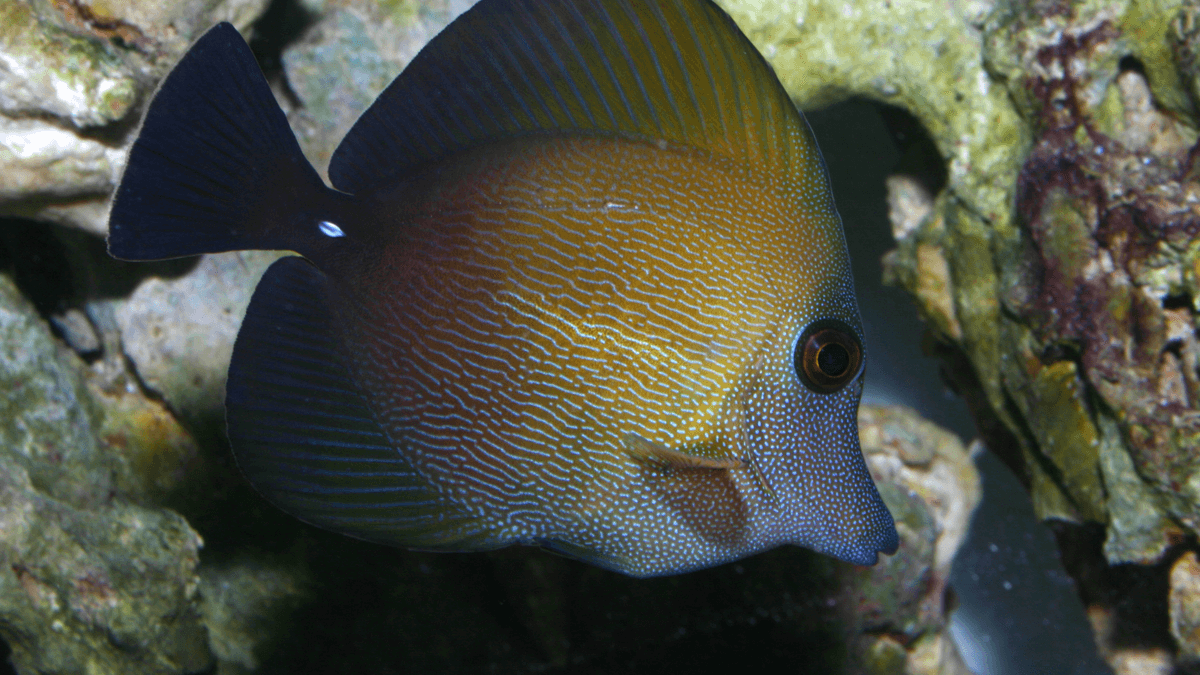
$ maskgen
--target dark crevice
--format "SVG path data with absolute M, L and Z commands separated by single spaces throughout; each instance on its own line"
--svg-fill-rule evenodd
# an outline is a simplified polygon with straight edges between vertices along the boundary
M 1048 366 L 1060 361 L 1071 361 L 1075 362 L 1080 372 L 1084 372 L 1081 363 L 1082 355 L 1081 346 L 1078 341 L 1070 340 L 1050 342 L 1042 350 L 1038 356 L 1041 363 Z
M 933 140 L 918 119 L 905 109 L 893 106 L 880 104 L 876 107 L 900 154 L 900 158 L 892 173 L 912 176 L 918 180 L 930 195 L 936 195 L 946 186 L 948 178 L 948 171 L 946 163 Z
M 142 118 L 142 109 L 136 103 L 132 111 L 120 118 L 106 124 L 81 128 L 76 128 L 63 124 L 59 124 L 81 138 L 94 141 L 112 148 L 120 148 L 140 126 Z
M 1174 295 L 1168 295 L 1162 301 L 1162 308 L 1166 310 L 1186 309 L 1191 310 L 1194 308 L 1193 299 L 1190 294 L 1185 293 Z
M 167 279 L 177 279 L 190 273 L 200 261 L 199 255 L 169 260 L 129 262 L 115 259 L 109 255 L 106 240 L 75 228 L 39 223 L 39 227 L 48 229 L 63 248 L 76 275 L 76 292 L 79 298 L 87 300 L 111 299 L 128 297 L 144 279 L 151 277 Z
M 272 0 L 264 13 L 254 25 L 249 45 L 268 81 L 282 91 L 292 104 L 297 104 L 299 100 L 288 84 L 283 68 L 282 53 L 286 47 L 300 38 L 318 18 L 309 12 L 296 0 Z
M 64 249 L 47 226 L 33 221 L 11 219 L 0 222 L 0 268 L 11 274 L 18 288 L 45 319 L 76 304 L 75 278 Z
M 927 353 L 938 358 L 942 362 L 941 375 L 948 388 L 962 398 L 970 412 L 981 439 L 988 450 L 997 456 L 1027 490 L 1030 486 L 1030 474 L 1025 462 L 1020 440 L 1009 428 L 992 407 L 983 385 L 967 355 L 960 347 L 930 339 L 925 346 Z
M 5 640 L 0 637 L 0 675 L 16 675 L 16 671 L 11 662 L 12 650 Z
M 134 263 L 117 260 L 108 255 L 104 239 L 74 228 L 19 218 L 0 218 L 0 269 L 12 275 L 18 288 L 34 305 L 40 314 L 46 317 L 92 300 L 127 297 L 147 277 L 178 278 L 190 272 L 198 262 L 198 256 L 172 260 Z
M 1112 648 L 1136 650 L 1161 648 L 1174 653 L 1175 645 L 1170 632 L 1168 604 L 1170 571 L 1176 560 L 1187 550 L 1194 550 L 1196 543 L 1190 540 L 1171 549 L 1154 565 L 1127 564 L 1108 565 L 1103 553 L 1105 526 L 1094 524 L 1077 525 L 1053 521 L 1050 526 L 1058 542 L 1064 567 L 1076 582 L 1079 594 L 1085 605 L 1107 613 L 1112 624 L 1110 631 Z
M 1171 354 L 1178 359 L 1183 359 L 1182 344 L 1181 340 L 1171 340 L 1164 345 L 1163 352 Z
M 120 147 L 128 134 L 140 124 L 140 114 L 128 113 L 121 118 L 102 124 L 80 127 L 73 123 L 69 117 L 65 117 L 43 110 L 20 110 L 5 113 L 6 118 L 16 121 L 31 121 L 40 123 L 74 135 L 80 138 L 94 141 L 112 148 Z M 76 188 L 85 192 L 74 196 L 80 197 L 99 196 L 85 188 Z M 20 200 L 6 201 L 6 207 L 19 201 Z
M 1115 419 L 1117 414 L 1109 407 L 1088 377 L 1084 364 L 1082 352 L 1068 354 L 1066 360 L 1072 361 L 1075 366 L 1075 378 L 1081 393 L 1081 406 L 1094 426 L 1099 427 L 1099 419 L 1101 415 Z
M 520 552 L 511 548 L 491 554 L 485 562 L 477 558 L 462 559 L 462 563 L 471 563 L 472 567 L 463 570 L 480 577 L 480 588 L 477 594 L 483 611 L 496 625 L 506 627 L 506 637 L 515 649 L 531 653 L 539 653 L 544 658 L 536 636 L 522 617 L 518 606 L 526 603 L 526 598 L 504 582 L 504 577 L 521 578 L 520 569 L 523 563 Z
M 1145 77 L 1147 76 L 1145 67 L 1141 60 L 1132 55 L 1124 55 L 1118 62 L 1118 68 L 1119 72 L 1135 72 Z
M 199 259 L 193 258 L 147 263 L 131 263 L 116 260 L 108 256 L 104 239 L 78 229 L 20 218 L 0 218 L 0 273 L 9 275 L 22 295 L 28 299 L 55 337 L 68 345 L 88 364 L 105 357 L 105 328 L 96 323 L 95 305 L 88 305 L 91 301 L 128 297 L 143 279 L 152 276 L 175 278 L 191 271 Z
M 852 644 L 837 614 L 826 602 L 837 589 L 824 560 L 806 551 L 780 552 L 745 561 L 745 579 L 715 569 L 667 579 L 640 580 L 514 549 L 485 554 L 430 554 L 396 551 L 312 530 L 308 557 L 314 570 L 333 569 L 339 573 L 320 576 L 312 594 L 291 617 L 293 627 L 259 669 L 260 673 L 522 672 L 563 673 L 611 673 L 708 672 L 735 667 L 756 672 L 842 673 Z M 562 603 L 552 616 L 561 614 L 564 652 L 551 659 L 535 634 L 548 618 L 536 597 L 558 598 Z M 790 588 L 791 600 L 761 593 L 781 585 Z M 783 573 L 788 580 L 763 581 L 761 587 L 744 581 Z
M 772 673 L 780 672 L 807 673 L 840 672 L 839 664 L 835 658 L 815 663 L 814 655 L 828 654 L 830 644 L 843 638 L 835 633 L 816 631 L 791 634 L 783 627 L 766 621 L 755 625 L 734 626 L 723 630 L 719 636 L 691 634 L 672 642 L 666 642 L 635 651 L 623 650 L 618 646 L 599 658 L 572 663 L 566 667 L 545 669 L 545 673 L 599 674 L 619 672 L 632 674 L 645 673 L 732 672 L 738 671 Z

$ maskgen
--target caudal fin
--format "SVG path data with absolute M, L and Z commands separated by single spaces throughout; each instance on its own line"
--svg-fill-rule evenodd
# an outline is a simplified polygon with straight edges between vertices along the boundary
M 197 41 L 165 79 L 150 104 L 115 197 L 109 220 L 109 251 L 115 257 L 128 260 L 148 260 L 241 249 L 291 249 L 287 228 L 289 212 L 328 189 L 304 156 L 248 45 L 232 25 L 220 22 Z

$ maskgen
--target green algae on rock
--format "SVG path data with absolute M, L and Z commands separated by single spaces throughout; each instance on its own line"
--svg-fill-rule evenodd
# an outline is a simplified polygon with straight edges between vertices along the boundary
M 51 331 L 5 273 L 0 275 L 0 384 L 6 393 L 0 421 L 0 569 L 0 634 L 13 649 L 13 661 L 20 672 L 176 673 L 201 671 L 213 662 L 196 599 L 199 537 L 178 514 L 157 506 L 178 501 L 198 475 L 204 475 L 195 443 L 161 404 L 146 398 L 129 379 L 102 361 L 89 365 L 53 338 Z
M 949 190 L 973 212 L 992 222 L 1008 223 L 1013 187 L 988 180 L 988 176 L 1016 172 L 1030 137 L 1013 108 L 1007 91 L 989 76 L 980 58 L 984 36 L 979 29 L 993 3 L 967 0 L 948 4 L 878 0 L 852 3 L 830 0 L 765 2 L 748 0 L 721 0 L 722 5 L 763 52 L 800 108 L 815 108 L 858 96 L 905 108 L 920 119 L 948 162 Z
M 18 672 L 156 673 L 164 674 L 202 672 L 214 662 L 196 603 L 198 536 L 177 513 L 118 503 L 84 511 L 47 496 L 33 486 L 25 468 L 7 456 L 0 457 L 0 559 L 5 573 L 0 576 L 0 633 L 12 649 L 12 662 Z
M 90 403 L 80 375 L 70 362 L 63 363 L 48 328 L 6 275 L 0 275 L 0 385 L 7 394 L 0 403 L 0 416 L 5 422 L 0 428 L 0 447 L 17 462 L 24 465 L 35 486 L 56 497 L 78 504 L 91 504 L 102 500 L 111 488 L 113 469 L 111 460 L 105 456 L 93 433 Z
M 123 136 L 133 124 L 139 104 L 153 89 L 158 79 L 195 36 L 217 20 L 231 20 L 244 29 L 264 10 L 267 0 L 114 1 L 85 3 L 44 0 L 6 0 L 0 3 L 0 45 L 5 77 L 0 78 L 0 168 L 6 179 L 0 182 L 0 214 L 28 217 L 79 227 L 100 235 L 106 229 L 106 200 L 114 188 L 124 162 Z
M 1195 82 L 1196 4 L 1192 2 L 1072 2 L 1068 3 L 999 3 L 982 25 L 984 62 L 994 83 L 1005 88 L 1033 144 L 1020 153 L 1020 171 L 984 172 L 985 178 L 1011 192 L 1011 212 L 998 219 L 970 216 L 985 246 L 965 246 L 954 236 L 963 222 L 953 178 L 927 217 L 897 230 L 899 248 L 889 259 L 889 277 L 912 294 L 940 340 L 966 359 L 957 376 L 985 428 L 992 424 L 991 443 L 1027 481 L 1040 517 L 1105 527 L 1102 553 L 1108 564 L 1141 563 L 1149 575 L 1166 573 L 1158 562 L 1175 546 L 1200 533 L 1200 353 L 1196 339 L 1200 260 L 1200 185 L 1198 181 Z M 1110 598 L 1114 594 L 1088 586 L 1102 575 L 1085 580 L 1084 597 Z M 1092 608 L 1094 618 L 1121 611 L 1098 601 Z M 1105 652 L 1115 667 L 1127 658 L 1116 647 Z M 931 250 L 946 261 L 947 276 L 929 261 Z M 1103 642 L 1122 640 L 1098 628 Z M 1095 625 L 1121 626 L 1110 616 Z M 1170 654 L 1170 636 L 1163 635 L 1163 651 Z
M 101 126 L 122 119 L 129 111 L 138 96 L 137 84 L 117 49 L 110 44 L 78 34 L 46 18 L 30 4 L 19 2 L 0 3 L 0 52 L 4 53 L 6 76 L 0 84 L 0 113 L 12 119 L 49 115 L 67 122 L 77 128 Z
M 143 504 L 169 503 L 176 492 L 185 489 L 186 474 L 198 469 L 198 448 L 163 406 L 142 396 L 130 380 L 120 377 L 109 379 L 100 375 L 100 367 L 90 368 L 71 351 L 56 343 L 48 327 L 7 276 L 0 273 L 0 388 L 9 393 L 0 405 L 0 454 L 24 467 L 36 489 L 79 508 L 92 508 L 117 498 Z
M 1124 3 L 1078 3 L 1054 9 L 1004 5 L 990 16 L 985 26 L 988 66 L 1004 82 L 1037 139 L 1019 174 L 1001 174 L 997 179 L 1014 187 L 1016 236 L 976 261 L 995 274 L 989 301 L 1004 310 L 986 320 L 998 339 L 996 353 L 983 354 L 943 331 L 942 338 L 964 347 L 997 415 L 1022 442 L 1026 466 L 1042 516 L 1078 520 L 1159 523 L 1159 529 L 1113 528 L 1106 548 L 1111 562 L 1152 561 L 1170 544 L 1170 518 L 1196 532 L 1200 495 L 1195 486 L 1200 469 L 1194 462 L 1197 377 L 1194 332 L 1196 198 L 1191 159 L 1196 135 L 1188 116 L 1194 109 L 1178 83 L 1168 43 L 1177 6 Z M 1105 489 L 1102 474 L 1119 464 L 1106 453 L 1131 453 L 1136 469 L 1154 489 L 1155 499 L 1135 505 Z M 900 241 L 896 279 L 917 294 L 919 247 L 941 238 L 928 224 Z M 1158 517 L 1110 512 L 1115 500 L 1134 509 L 1163 510 Z M 922 303 L 934 326 L 944 325 L 944 309 L 926 299 Z M 943 246 L 949 258 L 963 257 L 953 246 Z M 1132 57 L 1140 66 L 1121 69 Z

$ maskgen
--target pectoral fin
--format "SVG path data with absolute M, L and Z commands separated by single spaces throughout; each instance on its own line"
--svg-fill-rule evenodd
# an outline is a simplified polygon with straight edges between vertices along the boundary
M 747 464 L 743 459 L 731 456 L 715 457 L 691 454 L 671 449 L 634 434 L 628 434 L 624 440 L 626 451 L 634 458 L 648 463 L 671 468 L 684 469 L 728 470 L 742 467 Z

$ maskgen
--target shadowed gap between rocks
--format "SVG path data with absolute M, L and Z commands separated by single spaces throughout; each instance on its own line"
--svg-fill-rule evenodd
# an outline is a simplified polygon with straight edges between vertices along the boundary
M 172 279 L 184 276 L 194 268 L 199 259 L 194 257 L 163 261 L 131 263 L 117 260 L 108 255 L 105 240 L 75 228 L 16 218 L 0 218 L 0 269 L 10 272 L 19 289 L 34 305 L 45 319 L 91 300 L 123 298 L 128 296 L 142 280 L 151 277 Z
M 284 93 L 288 101 L 294 105 L 298 104 L 299 100 L 289 86 L 284 72 L 282 56 L 284 49 L 290 44 L 301 38 L 305 32 L 317 19 L 296 0 L 271 0 L 265 12 L 253 25 L 253 33 L 248 43 L 268 81 Z
M 7 642 L 0 638 L 0 675 L 17 675 L 10 662 L 11 650 Z

